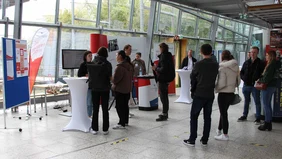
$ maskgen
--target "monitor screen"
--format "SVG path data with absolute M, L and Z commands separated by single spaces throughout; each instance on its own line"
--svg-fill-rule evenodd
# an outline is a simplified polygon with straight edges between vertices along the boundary
M 67 49 L 62 49 L 62 68 L 65 69 L 79 69 L 81 63 L 84 62 L 83 59 L 84 52 L 88 50 Z

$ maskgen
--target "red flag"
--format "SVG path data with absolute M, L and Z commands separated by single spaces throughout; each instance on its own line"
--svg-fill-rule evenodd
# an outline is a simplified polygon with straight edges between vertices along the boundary
M 33 38 L 31 44 L 29 60 L 29 80 L 30 92 L 31 94 L 34 85 L 41 61 L 43 57 L 44 50 L 48 39 L 49 37 L 49 31 L 45 28 L 42 28 L 38 29 Z

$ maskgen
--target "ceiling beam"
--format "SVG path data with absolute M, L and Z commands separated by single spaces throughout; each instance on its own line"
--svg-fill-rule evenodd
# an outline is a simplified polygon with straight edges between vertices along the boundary
M 228 0 L 226 1 L 212 2 L 202 3 L 197 5 L 197 8 L 208 8 L 212 6 L 217 6 L 215 7 L 229 5 L 234 5 L 238 4 L 238 1 L 236 0 Z
M 279 12 L 280 11 L 281 13 L 282 9 L 282 8 L 278 9 L 274 9 L 266 10 L 261 10 L 249 11 L 248 9 L 248 13 L 264 13 L 268 11 L 273 12 Z
M 221 15 L 230 14 L 236 14 L 241 13 L 241 10 L 237 9 L 232 9 L 234 10 L 218 10 L 217 13 Z
M 282 4 L 271 4 L 273 5 L 269 5 L 255 6 L 249 6 L 247 7 L 248 11 L 252 11 L 263 10 L 268 10 L 277 9 L 281 9 L 282 8 Z

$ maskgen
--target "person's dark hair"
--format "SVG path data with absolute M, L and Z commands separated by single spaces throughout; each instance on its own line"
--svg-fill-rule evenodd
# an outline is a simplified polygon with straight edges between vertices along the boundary
M 100 47 L 98 50 L 97 54 L 100 56 L 107 58 L 108 57 L 108 53 L 107 48 L 103 47 Z
M 252 46 L 251 50 L 252 49 L 256 49 L 259 53 L 259 48 L 256 46 Z
M 210 44 L 203 44 L 201 47 L 201 53 L 204 55 L 211 55 L 212 53 L 212 48 Z
M 88 54 L 92 54 L 92 52 L 88 50 L 84 52 L 83 59 L 85 63 L 87 60 L 88 59 L 86 59 Z
M 128 45 L 125 45 L 123 50 L 125 51 L 126 50 L 132 46 L 130 44 L 126 44 Z
M 124 50 L 120 50 L 118 53 L 119 56 L 120 54 L 123 60 L 127 57 L 126 56 L 125 51 Z
M 222 61 L 227 60 L 228 61 L 234 58 L 230 51 L 228 50 L 223 50 L 221 58 Z
M 135 53 L 141 57 L 141 53 L 139 52 Z
M 159 47 L 163 49 L 163 52 L 168 52 L 169 48 L 167 44 L 166 43 L 162 43 L 158 45 L 160 46 Z

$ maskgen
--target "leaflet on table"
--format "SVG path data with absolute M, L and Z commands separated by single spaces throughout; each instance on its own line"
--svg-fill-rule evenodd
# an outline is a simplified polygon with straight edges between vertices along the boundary
M 26 41 L 22 40 L 16 40 L 16 67 L 17 77 L 21 77 L 28 76 L 28 60 L 27 51 L 26 46 L 27 48 Z

